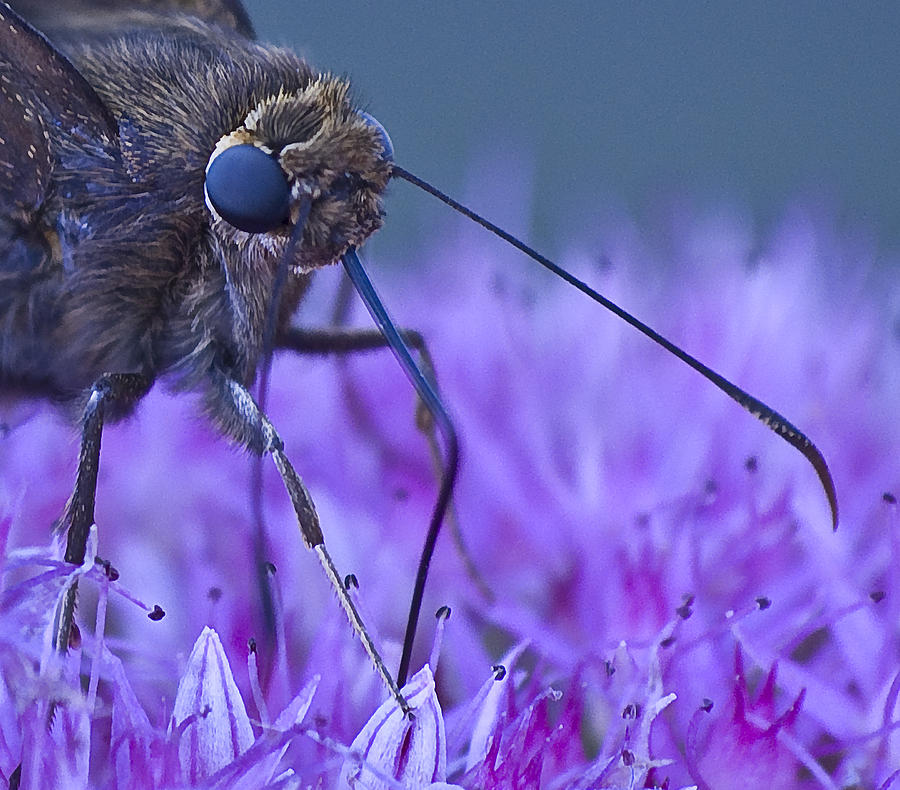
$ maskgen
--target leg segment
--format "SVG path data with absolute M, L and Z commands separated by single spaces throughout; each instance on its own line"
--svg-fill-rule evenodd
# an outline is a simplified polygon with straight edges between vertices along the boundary
M 222 374 L 213 376 L 213 389 L 209 392 L 207 403 L 221 424 L 230 426 L 232 433 L 252 449 L 271 454 L 295 511 L 304 543 L 315 552 L 328 580 L 331 584 L 352 627 L 389 692 L 405 713 L 409 713 L 409 707 L 383 661 L 339 575 L 325 546 L 323 534 L 311 496 L 284 452 L 283 442 L 268 419 L 259 409 L 251 394 L 244 386 Z M 225 409 L 231 414 L 222 414 Z
M 276 348 L 314 355 L 344 355 L 388 348 L 388 342 L 378 329 L 357 329 L 337 327 L 322 329 L 291 327 L 282 332 L 276 339 Z M 494 594 L 481 574 L 465 542 L 452 501 L 447 511 L 447 523 L 456 548 L 468 575 L 484 599 L 488 602 L 494 601 Z M 416 424 L 426 437 L 436 476 L 440 485 L 445 474 L 441 450 L 437 440 L 433 418 L 421 399 L 417 399 L 416 414 Z M 417 330 L 401 329 L 400 333 L 404 340 L 416 353 L 425 376 L 435 387 L 437 379 L 433 359 L 423 335 Z
M 430 563 L 441 525 L 445 519 L 449 520 L 452 536 L 469 575 L 487 601 L 494 600 L 491 591 L 479 573 L 470 553 L 465 546 L 452 503 L 452 491 L 457 472 L 458 448 L 455 427 L 438 394 L 433 364 L 420 332 L 396 330 L 374 293 L 364 299 L 379 327 L 378 331 L 338 329 L 318 330 L 288 329 L 278 339 L 278 346 L 306 353 L 345 353 L 388 347 L 394 352 L 419 395 L 417 410 L 417 424 L 427 437 L 439 485 L 438 496 L 421 553 L 412 596 L 397 681 L 403 685 L 407 676 Z M 436 430 L 439 426 L 447 442 L 446 459 L 437 441 Z M 420 361 L 417 365 L 404 346 L 418 353 Z
M 126 411 L 146 394 L 152 382 L 142 374 L 104 374 L 92 386 L 83 414 L 81 439 L 75 486 L 58 526 L 68 536 L 64 558 L 68 562 L 79 565 L 84 562 L 89 531 L 94 522 L 94 511 L 101 441 L 105 412 L 111 407 Z M 78 584 L 73 584 L 68 590 L 57 614 L 54 645 L 59 652 L 66 652 L 73 624 Z

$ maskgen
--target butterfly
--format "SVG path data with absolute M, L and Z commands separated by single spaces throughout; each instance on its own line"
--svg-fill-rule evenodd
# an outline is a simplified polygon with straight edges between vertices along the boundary
M 3 111 L 0 115 L 0 314 L 4 333 L 0 351 L 0 386 L 7 394 L 54 401 L 81 422 L 81 444 L 74 490 L 58 525 L 66 536 L 65 561 L 83 564 L 92 527 L 103 424 L 127 417 L 156 382 L 199 395 L 206 415 L 223 435 L 257 455 L 271 455 L 290 497 L 305 542 L 316 554 L 353 627 L 389 691 L 400 706 L 430 558 L 451 497 L 457 466 L 457 438 L 431 375 L 415 358 L 416 335 L 397 330 L 370 284 L 356 251 L 383 224 L 385 189 L 392 178 L 408 181 L 489 229 L 688 364 L 804 454 L 817 471 L 837 524 L 837 498 L 825 460 L 813 443 L 787 419 L 719 375 L 567 271 L 397 164 L 388 133 L 376 119 L 353 104 L 347 80 L 319 73 L 294 53 L 257 42 L 248 15 L 236 0 L 194 0 L 127 3 L 80 0 L 60 9 L 47 2 L 20 2 L 0 7 Z M 400 669 L 396 676 L 387 669 L 331 557 L 312 501 L 264 408 L 265 381 L 272 350 L 349 352 L 381 343 L 393 348 L 443 438 L 443 472 L 415 586 Z M 311 333 L 293 326 L 292 318 L 316 270 L 341 261 L 384 336 Z M 71 638 L 77 589 L 72 585 L 57 611 L 56 648 L 63 652 Z

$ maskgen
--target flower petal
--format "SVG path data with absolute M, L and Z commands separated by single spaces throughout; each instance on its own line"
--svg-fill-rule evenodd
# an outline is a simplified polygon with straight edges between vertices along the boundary
M 430 667 L 426 665 L 409 682 L 402 691 L 414 715 L 412 719 L 405 716 L 392 698 L 381 705 L 352 743 L 350 750 L 362 760 L 347 760 L 342 771 L 340 787 L 364 787 L 368 790 L 380 790 L 394 787 L 387 779 L 392 779 L 406 787 L 421 788 L 446 779 L 446 744 L 443 715 L 436 695 L 434 680 Z
M 254 738 L 252 728 L 219 637 L 213 629 L 205 626 L 192 650 L 185 673 L 179 684 L 173 711 L 174 731 L 179 733 L 179 761 L 186 778 L 193 782 L 206 778 L 230 763 L 253 744 Z

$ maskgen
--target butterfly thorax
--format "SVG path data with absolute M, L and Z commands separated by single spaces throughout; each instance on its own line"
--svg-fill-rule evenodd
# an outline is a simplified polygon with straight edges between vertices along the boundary
M 142 372 L 150 378 L 173 372 L 181 387 L 199 386 L 211 368 L 218 367 L 242 382 L 253 380 L 267 318 L 276 309 L 280 323 L 286 323 L 304 292 L 310 271 L 334 261 L 350 246 L 358 246 L 382 224 L 382 194 L 391 172 L 379 137 L 349 101 L 346 81 L 316 74 L 294 53 L 260 45 L 211 27 L 176 35 L 138 31 L 69 49 L 67 54 L 107 108 L 117 128 L 117 137 L 110 146 L 80 138 L 78 131 L 51 129 L 56 160 L 54 195 L 43 210 L 57 291 L 53 309 L 44 310 L 45 320 L 57 325 L 43 334 L 59 351 L 55 360 L 41 360 L 40 370 L 55 370 L 57 397 L 81 390 L 103 371 Z M 267 232 L 247 233 L 220 217 L 203 194 L 209 160 L 235 144 L 258 147 L 278 162 L 290 187 L 290 202 L 283 224 Z M 309 218 L 292 260 L 285 260 L 285 250 L 303 201 L 309 202 Z M 278 306 L 272 304 L 273 284 L 279 265 L 286 265 L 291 273 Z

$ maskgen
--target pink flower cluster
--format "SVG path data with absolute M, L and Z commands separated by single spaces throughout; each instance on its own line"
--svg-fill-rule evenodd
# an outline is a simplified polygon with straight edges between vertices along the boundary
M 595 241 L 565 250 L 560 262 L 807 431 L 828 459 L 839 491 L 841 527 L 832 533 L 827 502 L 807 461 L 700 377 L 574 292 L 471 229 L 435 240 L 415 270 L 372 272 L 397 320 L 424 332 L 463 441 L 463 464 L 455 505 L 461 537 L 441 536 L 426 596 L 426 613 L 450 605 L 452 617 L 423 618 L 406 693 L 415 717 L 405 717 L 384 693 L 301 537 L 274 469 L 263 470 L 267 555 L 276 568 L 261 579 L 254 562 L 249 459 L 227 446 L 198 416 L 191 398 L 154 390 L 131 421 L 107 428 L 96 507 L 98 553 L 118 570 L 64 565 L 47 537 L 71 490 L 77 446 L 71 428 L 44 409 L 0 438 L 3 567 L 0 572 L 0 776 L 23 788 L 566 788 L 899 788 L 900 538 L 896 497 L 900 495 L 900 296 L 895 267 L 861 237 L 837 234 L 823 216 L 797 210 L 764 238 L 727 213 L 675 212 L 651 241 L 622 216 L 598 220 Z M 359 578 L 358 604 L 391 668 L 396 667 L 414 571 L 437 486 L 427 444 L 415 425 L 415 399 L 389 354 L 376 352 L 349 360 L 277 358 L 268 409 L 314 498 L 338 569 Z M 62 661 L 49 650 L 48 628 L 60 591 L 79 577 L 81 643 Z M 325 276 L 300 317 L 312 323 L 330 311 L 334 281 Z M 270 621 L 262 613 L 260 584 L 276 604 Z M 161 621 L 147 617 L 157 603 L 167 612 Z

